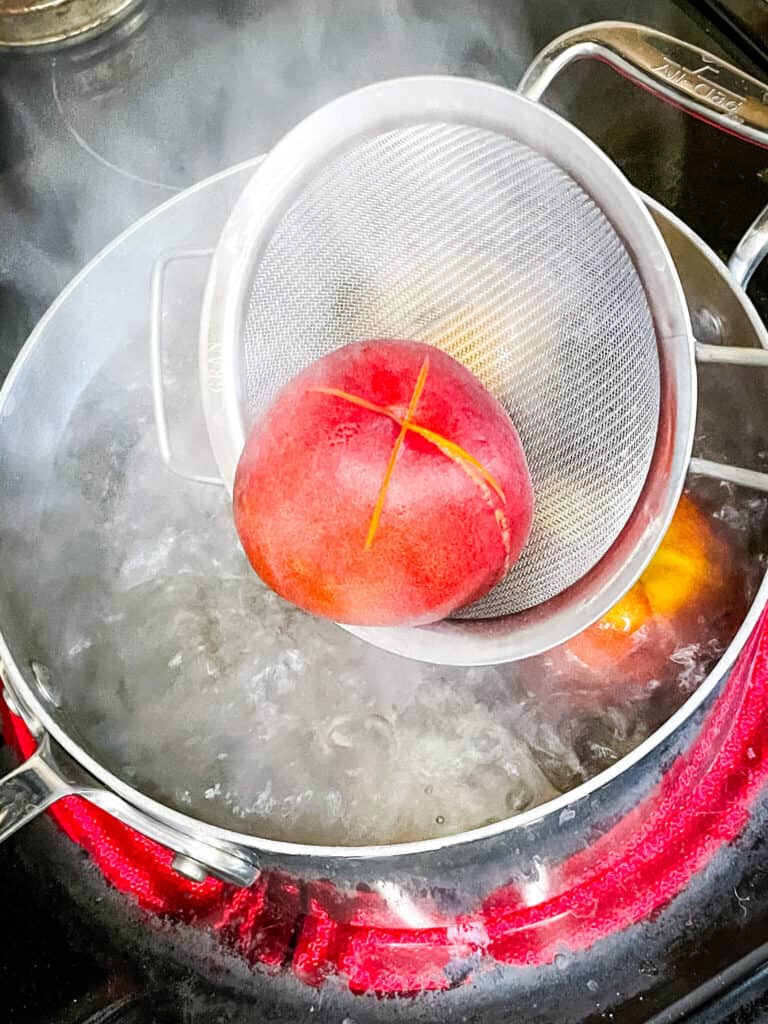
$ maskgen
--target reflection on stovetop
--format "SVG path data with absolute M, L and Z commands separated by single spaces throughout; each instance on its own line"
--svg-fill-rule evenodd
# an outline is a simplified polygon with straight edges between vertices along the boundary
M 0 375 L 4 375 L 33 324 L 73 274 L 107 242 L 142 214 L 198 179 L 266 150 L 289 125 L 331 96 L 374 79 L 406 73 L 447 70 L 513 85 L 534 52 L 561 31 L 580 23 L 612 17 L 639 20 L 724 53 L 745 66 L 746 57 L 686 0 L 530 0 L 509 5 L 505 0 L 395 0 L 233 0 L 215 5 L 203 0 L 167 0 L 113 34 L 57 54 L 0 58 Z M 43 820 L 0 847 L 0 1004 L 4 1021 L 163 1024 L 297 1019 L 291 995 L 260 992 L 242 1002 L 190 973 L 181 959 L 170 967 L 155 936 L 147 936 L 113 893 L 100 890 L 78 850 L 55 840 L 53 825 Z M 602 145 L 638 186 L 668 205 L 725 257 L 768 197 L 768 154 L 711 130 L 646 97 L 604 68 L 581 66 L 568 73 L 547 100 Z M 602 950 L 581 981 L 599 986 L 593 1020 L 645 1021 L 681 999 L 675 1019 L 699 1012 L 705 999 L 713 1010 L 712 974 L 746 956 L 755 1007 L 766 984 L 755 949 L 768 939 L 768 859 L 760 842 L 759 815 L 751 833 L 724 855 L 682 900 L 692 923 L 667 963 L 654 961 L 653 930 L 642 936 L 648 948 L 630 955 L 620 945 Z M 564 991 L 555 975 L 522 1004 L 502 1003 L 482 1020 L 564 1020 L 557 1004 Z M 624 1000 L 622 974 L 629 968 L 647 980 L 645 999 Z M 301 1019 L 344 1021 L 346 1014 L 319 998 Z M 768 270 L 762 268 L 750 289 L 763 315 L 768 317 Z M 347 1024 L 363 1024 L 377 1009 L 361 1002 L 360 1014 L 346 1015 Z M 472 1008 L 457 1003 L 450 1019 L 472 1021 Z M 735 993 L 742 978 L 735 967 L 727 991 Z M 577 985 L 581 968 L 573 967 L 568 983 Z M 9 751 L 1 751 L 0 768 L 10 763 Z

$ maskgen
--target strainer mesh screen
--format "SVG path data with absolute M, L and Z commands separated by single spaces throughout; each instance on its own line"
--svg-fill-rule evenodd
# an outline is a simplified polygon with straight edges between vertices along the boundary
M 245 418 L 250 423 L 283 384 L 314 359 L 346 343 L 372 337 L 414 338 L 436 344 L 466 364 L 503 403 L 520 433 L 532 474 L 536 506 L 532 535 L 519 563 L 498 587 L 464 614 L 487 618 L 523 610 L 551 598 L 579 579 L 610 549 L 638 499 L 654 449 L 659 412 L 659 366 L 654 325 L 642 283 L 620 238 L 596 204 L 568 174 L 528 147 L 491 131 L 451 124 L 421 124 L 366 138 L 327 163 L 302 189 L 277 226 L 257 265 L 243 320 L 241 376 Z

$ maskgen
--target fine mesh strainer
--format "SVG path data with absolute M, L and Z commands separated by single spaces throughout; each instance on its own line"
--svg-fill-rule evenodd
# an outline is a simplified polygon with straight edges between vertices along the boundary
M 496 590 L 451 622 L 410 630 L 353 630 L 379 644 L 439 662 L 492 661 L 524 656 L 567 638 L 607 610 L 645 565 L 676 504 L 690 450 L 694 393 L 685 305 L 671 260 L 641 201 L 596 146 L 548 110 L 493 85 L 446 77 L 389 81 L 346 96 L 309 117 L 271 151 L 235 208 L 215 255 L 205 305 L 201 359 L 206 417 L 217 463 L 229 487 L 249 426 L 283 385 L 310 362 L 338 346 L 367 337 L 417 338 L 440 346 L 468 365 L 505 406 L 520 432 L 532 474 L 536 504 L 532 534 L 521 560 Z M 675 398 L 661 403 L 662 390 Z
M 658 544 L 679 499 L 691 451 L 695 406 L 694 350 L 685 303 L 671 259 L 641 199 L 606 156 L 577 130 L 543 107 L 505 89 L 454 77 L 424 77 L 383 82 L 340 98 L 304 120 L 269 153 L 237 203 L 214 254 L 203 313 L 200 361 L 203 399 L 211 445 L 223 480 L 230 489 L 248 428 L 281 387 L 311 361 L 348 342 L 373 337 L 414 338 L 440 346 L 466 364 L 504 404 L 520 433 L 531 469 L 536 505 L 532 535 L 519 564 L 488 596 L 449 621 L 412 629 L 353 628 L 353 632 L 389 650 L 434 662 L 478 665 L 527 657 L 564 641 L 602 616 L 639 576 Z
M 536 504 L 532 534 L 519 563 L 489 596 L 463 613 L 463 617 L 484 618 L 520 612 L 547 601 L 580 579 L 611 547 L 638 500 L 654 450 L 659 410 L 659 366 L 652 312 L 630 256 L 601 208 L 556 164 L 522 142 L 485 127 L 436 121 L 359 136 L 305 178 L 265 244 L 251 275 L 239 346 L 240 403 L 246 424 L 261 413 L 279 389 L 310 361 L 345 343 L 372 337 L 413 338 L 440 346 L 469 366 L 504 405 L 520 432 L 532 474 Z M 433 94 L 471 84 L 449 81 L 415 84 Z M 616 384 L 633 380 L 631 390 Z

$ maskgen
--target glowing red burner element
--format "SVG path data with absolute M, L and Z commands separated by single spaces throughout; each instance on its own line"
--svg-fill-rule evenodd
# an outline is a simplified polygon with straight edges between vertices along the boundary
M 182 878 L 170 867 L 173 854 L 75 797 L 60 802 L 51 812 L 68 836 L 87 850 L 110 882 L 121 891 L 132 895 L 143 909 L 219 933 L 223 942 L 251 964 L 290 968 L 306 985 L 319 986 L 331 974 L 344 978 L 352 991 L 392 995 L 444 989 L 456 983 L 448 965 L 480 952 L 488 964 L 545 964 L 564 948 L 578 951 L 645 919 L 677 896 L 723 845 L 734 840 L 748 821 L 751 806 L 768 774 L 765 740 L 765 709 L 768 704 L 768 615 L 766 611 L 692 747 L 674 763 L 654 793 L 588 849 L 572 856 L 550 874 L 547 895 L 534 906 L 512 885 L 491 893 L 473 913 L 425 927 L 408 928 L 395 921 L 383 897 L 371 892 L 344 893 L 326 882 L 301 883 L 279 872 L 265 872 L 251 889 L 239 889 L 211 879 L 199 884 Z M 26 756 L 34 750 L 34 741 L 20 720 L 5 710 L 5 735 Z

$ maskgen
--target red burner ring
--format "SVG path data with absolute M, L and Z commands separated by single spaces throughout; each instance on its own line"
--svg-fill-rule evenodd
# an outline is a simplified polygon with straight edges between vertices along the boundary
M 49 812 L 69 838 L 86 850 L 113 887 L 133 897 L 143 910 L 193 927 L 218 932 L 224 945 L 250 963 L 270 968 L 286 967 L 307 985 L 318 986 L 330 975 L 342 977 L 353 992 L 374 992 L 383 996 L 446 989 L 457 983 L 449 965 L 478 954 L 480 964 L 544 965 L 565 949 L 576 952 L 646 919 L 677 896 L 723 845 L 736 839 L 749 818 L 750 809 L 768 774 L 765 741 L 765 709 L 768 705 L 768 614 L 766 610 L 691 747 L 676 760 L 654 792 L 594 844 L 564 861 L 549 879 L 549 894 L 532 906 L 514 885 L 493 891 L 473 912 L 425 929 L 393 926 L 385 900 L 375 892 L 343 892 L 327 881 L 303 883 L 280 872 L 264 872 L 252 887 L 241 890 L 211 878 L 198 884 L 175 873 L 170 852 L 78 797 L 65 798 Z M 25 757 L 34 752 L 35 742 L 21 720 L 2 706 L 5 738 Z

